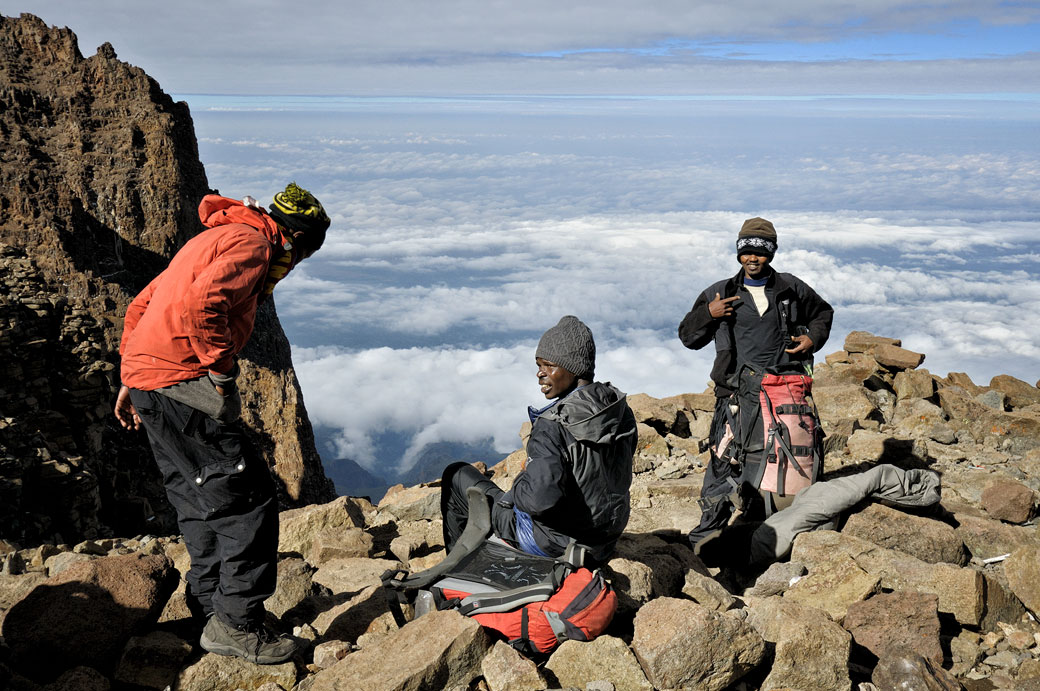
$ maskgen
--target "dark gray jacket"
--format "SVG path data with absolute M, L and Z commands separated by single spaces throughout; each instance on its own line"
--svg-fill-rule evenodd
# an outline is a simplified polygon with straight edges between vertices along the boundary
M 516 519 L 517 542 L 529 552 L 532 539 L 539 551 L 550 556 L 560 556 L 571 539 L 590 548 L 593 558 L 600 562 L 608 559 L 629 518 L 630 506 L 629 489 L 632 477 L 632 461 L 637 441 L 636 422 L 623 393 L 608 383 L 595 382 L 577 390 L 540 414 L 535 420 L 527 447 L 528 460 L 524 471 L 515 479 L 511 490 L 498 501 L 512 504 Z
M 716 355 L 710 378 L 716 383 L 716 396 L 727 396 L 734 390 L 733 379 L 742 363 L 737 350 L 746 349 L 751 351 L 764 346 L 773 351 L 771 365 L 777 365 L 791 360 L 791 356 L 783 351 L 790 336 L 806 333 L 813 341 L 813 352 L 819 351 L 827 341 L 833 318 L 833 308 L 806 283 L 789 273 L 772 272 L 765 290 L 770 299 L 770 310 L 761 321 L 760 343 L 737 343 L 734 334 L 734 317 L 715 319 L 710 314 L 708 306 L 717 293 L 723 298 L 738 296 L 743 299 L 732 304 L 735 310 L 756 310 L 743 284 L 743 269 L 733 277 L 714 283 L 699 295 L 690 311 L 679 325 L 678 332 L 680 339 L 686 347 L 697 350 L 715 341 Z M 812 353 L 806 353 L 801 357 L 811 361 Z

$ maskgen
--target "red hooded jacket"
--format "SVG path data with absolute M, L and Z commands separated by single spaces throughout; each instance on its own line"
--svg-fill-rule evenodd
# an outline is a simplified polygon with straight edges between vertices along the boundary
M 258 301 L 272 257 L 285 241 L 275 221 L 264 213 L 235 200 L 208 194 L 199 205 L 200 220 L 208 229 L 191 239 L 179 250 L 170 263 L 132 302 L 127 310 L 120 348 L 122 382 L 129 387 L 144 390 L 154 390 L 207 375 L 210 370 L 226 375 L 233 367 L 233 358 L 245 345 L 252 332 Z

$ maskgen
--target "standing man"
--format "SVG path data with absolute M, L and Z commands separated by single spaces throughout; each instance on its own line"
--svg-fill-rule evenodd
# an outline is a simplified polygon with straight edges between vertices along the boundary
M 498 537 L 527 553 L 555 557 L 563 555 L 571 539 L 588 548 L 594 561 L 605 564 L 627 524 L 630 511 L 629 492 L 637 435 L 635 418 L 626 401 L 626 395 L 608 383 L 594 382 L 596 348 L 590 329 L 575 316 L 566 316 L 542 335 L 535 354 L 540 392 L 553 402 L 538 410 L 528 408 L 533 427 L 527 445 L 527 462 L 508 492 L 504 492 L 471 465 L 463 463 L 450 464 L 443 473 L 441 505 L 446 546 L 449 551 L 465 528 L 468 517 L 467 488 L 478 485 L 485 494 L 490 507 L 493 531 Z
M 114 413 L 124 428 L 145 429 L 191 559 L 186 596 L 192 615 L 207 618 L 199 644 L 210 653 L 238 656 L 258 664 L 276 664 L 290 659 L 298 648 L 295 640 L 266 628 L 264 602 L 275 590 L 279 511 L 270 471 L 236 423 L 241 407 L 235 381 L 239 371 L 235 358 L 251 336 L 257 307 L 295 265 L 315 252 L 323 243 L 330 220 L 320 203 L 307 191 L 291 182 L 266 211 L 248 196 L 242 202 L 214 195 L 204 197 L 199 208 L 201 222 L 208 228 L 187 242 L 164 270 L 129 304 L 120 348 L 122 382 Z
M 831 328 L 834 309 L 808 285 L 793 275 L 774 271 L 771 262 L 777 249 L 777 234 L 771 221 L 756 217 L 744 222 L 736 240 L 737 259 L 743 268 L 733 277 L 713 284 L 700 294 L 678 328 L 680 340 L 688 348 L 701 349 L 714 340 L 716 353 L 711 375 L 715 387 L 716 403 L 710 432 L 711 460 L 705 474 L 701 495 L 701 524 L 690 533 L 690 540 L 695 546 L 711 533 L 727 524 L 734 507 L 730 497 L 741 489 L 741 468 L 716 453 L 725 432 L 731 398 L 738 390 L 738 379 L 742 372 L 758 372 L 795 367 L 811 369 L 813 354 L 825 344 Z M 785 500 L 774 496 L 766 498 L 775 502 Z M 756 402 L 758 393 L 751 392 Z

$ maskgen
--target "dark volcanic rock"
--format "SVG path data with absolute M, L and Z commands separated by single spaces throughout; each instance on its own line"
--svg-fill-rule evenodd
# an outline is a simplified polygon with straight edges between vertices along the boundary
M 0 424 L 0 537 L 23 542 L 75 542 L 91 536 L 176 530 L 143 434 L 121 432 L 110 417 L 119 377 L 118 345 L 125 309 L 132 297 L 160 271 L 179 246 L 201 229 L 195 209 L 208 188 L 187 105 L 174 101 L 140 69 L 120 61 L 108 43 L 84 59 L 70 30 L 51 27 L 28 13 L 18 18 L 0 17 L 0 263 L 0 343 L 6 355 L 0 366 L 0 392 L 5 418 Z M 321 468 L 285 339 L 271 303 L 258 314 L 256 335 L 243 355 L 244 418 L 267 461 L 277 470 L 283 499 L 294 505 L 332 499 L 332 489 Z

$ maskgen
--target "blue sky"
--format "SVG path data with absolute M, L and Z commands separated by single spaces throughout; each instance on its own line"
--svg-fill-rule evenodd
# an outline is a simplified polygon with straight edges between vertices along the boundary
M 312 419 L 332 444 L 324 457 L 349 456 L 380 472 L 410 461 L 426 442 L 491 440 L 500 453 L 516 448 L 526 405 L 538 402 L 532 354 L 539 335 L 565 314 L 577 314 L 593 328 L 599 348 L 598 374 L 626 391 L 664 396 L 705 389 L 711 353 L 685 350 L 675 336 L 676 326 L 701 288 L 737 270 L 731 244 L 743 219 L 757 215 L 774 220 L 781 236 L 776 265 L 807 280 L 837 308 L 834 333 L 820 355 L 839 350 L 847 332 L 864 328 L 927 354 L 924 366 L 936 374 L 965 371 L 981 384 L 1004 372 L 1034 383 L 1040 374 L 1040 51 L 1040 4 L 992 0 L 844 3 L 822 0 L 697 2 L 688 0 L 571 2 L 483 0 L 322 2 L 143 2 L 49 0 L 7 3 L 6 16 L 28 11 L 77 32 L 85 56 L 105 41 L 191 107 L 209 183 L 225 194 L 267 200 L 291 179 L 313 190 L 334 218 L 326 246 L 280 284 L 276 297 Z M 379 447 L 388 434 L 408 440 L 404 459 Z
M 555 57 L 585 53 L 625 53 L 648 58 L 684 54 L 727 60 L 756 60 L 780 62 L 789 61 L 799 62 L 851 60 L 908 61 L 948 60 L 970 58 L 989 59 L 1036 52 L 1040 47 L 1040 24 L 987 25 L 976 18 L 946 22 L 926 30 L 912 32 L 892 31 L 836 31 L 834 36 L 814 41 L 771 40 L 748 37 L 741 40 L 728 36 L 707 37 L 696 39 L 673 37 L 644 46 L 628 47 L 595 47 L 551 50 L 531 55 Z M 848 23 L 854 25 L 856 20 L 850 19 Z

